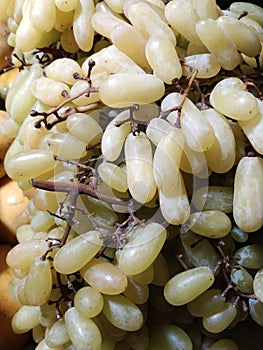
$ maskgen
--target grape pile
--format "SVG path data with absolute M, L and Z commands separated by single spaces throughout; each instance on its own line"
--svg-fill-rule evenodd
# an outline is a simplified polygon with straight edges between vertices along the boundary
M 20 70 L 5 98 L 5 108 L 9 116 L 0 126 L 0 133 L 13 140 L 5 156 L 4 165 L 7 175 L 17 183 L 29 200 L 28 208 L 17 219 L 17 244 L 7 254 L 7 264 L 14 272 L 9 288 L 13 298 L 22 305 L 12 319 L 12 329 L 19 334 L 31 331 L 37 350 L 210 350 L 261 349 L 263 318 L 263 242 L 261 237 L 263 222 L 263 109 L 262 76 L 263 8 L 249 3 L 234 2 L 227 11 L 220 9 L 214 0 L 107 0 L 99 2 L 90 0 L 0 0 L 0 19 L 6 19 L 9 32 L 8 43 L 13 49 L 8 68 Z

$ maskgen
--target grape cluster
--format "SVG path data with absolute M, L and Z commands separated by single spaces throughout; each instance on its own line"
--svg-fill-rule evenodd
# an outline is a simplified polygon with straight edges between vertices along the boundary
M 4 164 L 8 176 L 16 182 L 29 199 L 28 209 L 17 218 L 17 244 L 7 254 L 7 264 L 14 270 L 10 286 L 11 295 L 22 305 L 11 321 L 14 332 L 21 333 L 31 331 L 38 350 L 163 350 L 246 349 L 260 349 L 263 305 L 263 242 L 261 236 L 263 221 L 263 130 L 262 73 L 263 9 L 253 4 L 234 2 L 228 10 L 221 10 L 214 0 L 179 0 L 166 2 L 159 0 L 107 0 L 100 2 L 89 0 L 1 0 L 0 18 L 8 17 L 9 43 L 13 48 L 11 67 L 20 69 L 6 96 L 5 107 L 10 116 L 1 125 L 0 132 L 13 140 L 6 154 Z

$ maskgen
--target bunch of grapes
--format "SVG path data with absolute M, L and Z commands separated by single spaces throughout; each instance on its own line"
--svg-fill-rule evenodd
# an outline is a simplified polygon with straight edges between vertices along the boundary
M 10 117 L 0 125 L 0 133 L 13 140 L 4 159 L 5 172 L 16 182 L 29 200 L 28 208 L 17 218 L 17 244 L 7 254 L 7 263 L 14 273 L 9 287 L 13 298 L 22 305 L 12 319 L 13 332 L 21 334 L 31 331 L 37 350 L 201 350 L 261 348 L 263 319 L 263 242 L 261 237 L 263 222 L 263 121 L 262 76 L 263 8 L 249 3 L 234 2 L 227 11 L 220 9 L 214 0 L 107 0 L 99 2 L 91 0 L 0 0 L 0 18 L 6 18 L 9 30 L 8 43 L 13 49 L 8 69 L 16 68 L 20 71 L 6 94 L 5 107 Z

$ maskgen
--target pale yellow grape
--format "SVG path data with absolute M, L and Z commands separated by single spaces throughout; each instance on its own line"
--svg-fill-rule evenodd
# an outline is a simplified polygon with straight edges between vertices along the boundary
M 263 211 L 261 198 L 263 194 L 263 185 L 262 181 L 263 177 L 263 160 L 258 157 L 243 157 L 238 164 L 235 175 L 234 186 L 233 211 L 234 219 L 238 227 L 247 232 L 252 232 L 258 230 L 263 224 Z
M 37 240 L 34 240 L 26 242 L 20 243 L 13 247 L 8 253 L 6 259 L 7 265 L 13 269 L 26 269 L 30 267 L 35 258 L 39 257 L 45 254 L 48 249 L 48 245 L 45 239 L 41 239 Z
M 73 239 L 68 242 L 62 247 L 57 251 L 53 262 L 55 270 L 60 273 L 67 274 L 73 273 L 79 270 L 93 258 L 97 253 L 101 249 L 103 241 L 100 237 L 100 231 L 90 231 L 83 234 L 79 235 Z
M 213 89 L 210 95 L 209 101 L 212 106 L 218 111 L 226 116 L 236 120 L 248 120 L 254 117 L 259 111 L 257 98 L 249 92 L 233 88 L 222 86 L 219 82 Z
M 132 278 L 135 282 L 143 284 L 149 284 L 153 281 L 154 275 L 154 269 L 153 265 L 150 265 L 149 267 L 140 273 L 132 276 Z
M 240 62 L 240 56 L 235 45 L 213 19 L 209 18 L 208 19 L 202 20 L 197 23 L 195 28 L 198 35 L 202 42 L 206 46 L 210 53 L 214 54 L 218 62 L 223 68 L 227 70 L 231 70 L 235 68 Z
M 21 21 L 22 17 L 22 11 L 23 5 L 25 1 L 26 0 L 17 0 L 15 1 L 9 1 L 9 7 L 7 12 L 8 16 L 14 18 L 17 24 Z
M 16 237 L 18 241 L 18 243 L 27 242 L 25 241 L 30 241 L 34 233 L 34 232 L 29 224 L 25 224 L 18 227 L 16 233 Z
M 174 225 L 178 225 L 182 224 L 188 220 L 190 213 L 190 206 L 187 193 L 184 185 L 184 181 L 182 177 L 180 172 L 177 172 L 177 174 L 171 173 L 173 176 L 177 175 L 179 179 L 174 179 L 174 183 L 170 187 L 164 186 L 163 190 L 159 189 L 159 199 L 161 212 L 166 221 L 170 224 Z
M 72 307 L 66 311 L 65 316 L 65 321 L 70 339 L 76 350 L 101 350 L 101 345 L 102 339 L 100 331 L 96 325 L 91 319 L 82 317 L 77 311 L 75 307 Z
M 190 215 L 189 222 L 189 228 L 194 232 L 203 236 L 211 238 L 221 238 L 227 235 L 230 231 L 232 226 L 231 221 L 228 216 L 224 213 L 220 211 L 216 210 L 208 210 L 210 211 L 197 212 Z
M 131 301 L 137 305 L 143 304 L 147 302 L 149 297 L 149 290 L 148 286 L 144 284 L 140 284 L 136 282 L 130 277 L 129 279 L 128 277 L 128 284 L 126 289 L 123 293 L 124 297 L 125 296 Z
M 179 179 L 179 167 L 181 159 L 183 146 L 184 146 L 184 136 L 181 129 L 173 128 L 168 133 L 163 135 L 155 150 L 153 162 L 153 173 L 154 179 L 159 190 L 167 192 L 172 187 L 176 186 Z
M 156 185 L 154 181 L 153 172 L 153 164 L 152 147 L 150 142 L 147 136 L 141 131 L 138 136 L 131 133 L 127 136 L 125 143 L 124 153 L 126 164 L 127 178 L 127 182 L 129 190 L 133 198 L 140 203 L 146 203 L 150 201 L 153 197 L 156 191 Z
M 66 12 L 66 13 L 61 11 L 58 9 L 56 9 L 56 21 L 54 27 L 58 32 L 63 32 L 66 30 L 71 28 L 73 21 L 74 12 L 72 11 Z
M 87 114 L 83 113 L 75 113 L 73 114 L 72 114 L 67 118 L 66 123 L 68 129 L 73 136 L 79 140 L 86 143 L 87 144 L 95 144 L 100 140 L 102 133 L 102 129 L 95 119 L 91 116 Z
M 23 133 L 23 142 L 24 150 L 27 151 L 35 149 L 37 149 L 39 143 L 41 138 L 45 135 L 47 134 L 47 130 L 43 128 L 36 128 L 35 125 L 35 119 L 25 125 L 25 129 Z
M 189 41 L 194 43 L 199 46 L 203 45 L 196 32 L 195 27 L 196 24 L 200 19 L 195 9 L 190 1 L 184 0 L 178 0 L 176 1 L 171 1 L 166 4 L 165 9 L 165 15 L 168 22 L 178 32 Z
M 152 35 L 158 34 L 168 38 L 175 46 L 176 43 L 176 38 L 173 32 L 166 22 L 163 21 L 161 17 L 157 13 L 157 12 L 152 9 L 151 6 L 146 3 L 142 2 L 132 3 L 127 6 L 127 16 L 130 21 L 135 28 L 148 40 Z
M 81 316 L 91 318 L 97 316 L 102 310 L 104 301 L 102 296 L 101 293 L 92 287 L 88 286 L 85 286 L 78 290 L 74 297 L 74 305 Z
M 67 52 L 72 53 L 76 53 L 79 49 L 79 48 L 74 36 L 73 29 L 70 28 L 70 29 L 65 30 L 61 35 L 60 40 L 62 48 Z
M 237 309 L 235 305 L 234 305 L 230 302 L 226 302 L 224 306 L 222 306 L 220 310 L 215 310 L 215 312 L 212 311 L 210 315 L 208 315 L 204 316 L 202 321 L 204 328 L 208 331 L 212 333 L 219 333 L 226 329 L 232 322 L 235 318 L 237 315 Z
M 104 48 L 90 56 L 84 61 L 81 68 L 84 74 L 87 75 L 89 70 L 89 65 L 91 60 L 95 62 L 95 66 L 92 68 L 91 75 L 91 80 L 95 74 L 102 73 L 108 73 L 109 75 L 115 73 L 120 73 L 141 74 L 145 74 L 144 70 L 140 67 L 128 56 L 116 47 L 113 44 Z
M 238 15 L 243 11 L 248 11 L 248 17 L 253 19 L 257 22 L 262 26 L 263 24 L 263 9 L 259 6 L 258 5 L 247 2 L 243 3 L 244 2 L 233 2 L 230 6 L 230 11 L 233 12 Z
M 123 12 L 123 8 L 124 0 L 105 0 L 106 4 L 114 11 L 118 13 L 122 13 Z
M 214 132 L 215 138 L 216 139 L 212 146 L 205 153 L 206 158 L 208 167 L 213 171 L 217 173 L 225 173 L 230 170 L 233 166 L 235 162 L 236 152 L 236 148 L 234 135 L 231 128 L 228 123 L 227 119 L 220 113 L 213 109 L 206 109 L 201 111 L 202 114 L 211 126 Z
M 260 54 L 262 46 L 258 34 L 254 28 L 244 23 L 233 17 L 227 16 L 221 16 L 217 19 L 217 23 L 234 43 L 239 51 L 250 57 L 254 57 Z
M 216 85 L 217 87 L 224 88 L 228 88 L 234 90 L 245 90 L 245 84 L 240 78 L 234 77 L 228 77 L 219 81 Z
M 20 126 L 20 124 L 16 122 L 13 118 L 8 118 L 1 123 L 0 128 L 0 133 L 4 135 L 4 136 L 12 139 L 16 137 L 18 133 Z
M 103 312 L 107 319 L 115 326 L 123 330 L 130 331 L 135 331 L 141 328 L 143 321 L 143 315 L 140 309 L 136 305 L 123 295 L 111 295 L 113 296 L 104 295 L 104 303 Z
M 164 243 L 166 239 L 167 233 L 163 226 L 157 223 L 151 223 L 143 227 L 138 227 L 133 230 L 130 235 L 128 243 L 124 247 L 121 251 L 118 259 L 120 270 L 127 275 L 135 275 L 140 273 L 147 269 L 153 262 L 157 257 L 161 250 Z
M 42 339 L 37 345 L 35 349 L 36 350 L 50 350 L 54 349 L 53 347 L 49 347 L 47 344 L 45 339 Z M 59 346 L 54 348 L 57 350 L 61 350 L 64 348 L 61 346 Z
M 64 83 L 56 81 L 53 79 L 45 77 L 41 77 L 37 79 L 31 84 L 31 91 L 33 95 L 34 96 L 40 101 L 50 106 L 56 106 L 65 100 L 66 96 L 65 98 L 62 94 L 64 90 L 68 95 L 69 93 L 69 86 Z
M 151 103 L 159 99 L 163 96 L 164 92 L 164 85 L 162 81 L 157 77 L 153 75 L 149 74 L 140 74 L 122 73 L 118 73 L 110 76 L 101 84 L 99 93 L 101 101 L 108 106 L 120 108 L 132 106 L 134 104 L 140 104 Z M 121 90 L 121 94 L 119 93 Z
M 26 333 L 39 324 L 40 308 L 39 306 L 31 306 L 23 305 L 15 314 L 13 317 L 12 322 L 12 327 L 13 331 L 17 334 Z
M 22 181 L 39 176 L 48 171 L 54 169 L 55 165 L 55 161 L 53 155 L 53 153 L 47 150 L 32 150 L 25 152 L 20 152 L 14 155 L 6 162 L 5 167 L 7 173 L 9 177 L 16 181 Z
M 92 26 L 96 32 L 102 35 L 103 37 L 110 38 L 111 33 L 115 26 L 124 22 L 124 21 L 117 17 L 112 13 L 108 12 L 96 12 L 92 17 L 91 24 L 92 22 Z
M 135 29 L 132 25 L 123 22 L 116 25 L 114 27 L 110 33 L 110 38 L 115 47 L 117 48 L 128 56 L 137 64 L 145 70 L 150 71 L 151 69 L 145 55 L 145 51 L 146 39 L 141 35 L 139 31 Z
M 72 86 L 70 90 L 70 95 L 71 97 L 75 97 L 72 102 L 77 106 L 86 106 L 93 103 L 100 101 L 99 92 L 91 92 L 89 93 L 89 88 L 90 87 L 89 83 L 85 80 L 77 80 Z M 106 72 L 101 72 L 103 73 L 99 73 L 92 76 L 92 86 L 96 88 L 99 88 L 102 82 L 107 78 L 109 74 Z
M 57 81 L 72 85 L 76 82 L 76 80 L 73 75 L 76 73 L 80 75 L 82 75 L 82 71 L 78 63 L 72 59 L 70 58 L 60 58 L 53 61 L 48 65 L 46 66 L 44 70 L 46 77 L 53 79 Z
M 60 11 L 67 12 L 72 11 L 76 8 L 78 4 L 78 0 L 54 0 L 56 6 Z
M 200 295 L 210 287 L 214 282 L 214 276 L 210 268 L 202 266 L 187 270 L 177 274 L 169 280 L 166 284 L 164 288 L 164 295 L 166 300 L 171 304 L 177 306 L 186 304 L 193 300 Z
M 217 340 L 213 345 L 209 347 L 209 350 L 223 350 L 221 349 L 228 350 L 238 350 L 238 346 L 235 341 L 229 338 L 222 338 L 224 339 Z
M 238 123 L 241 128 L 253 147 L 258 153 L 263 154 L 263 136 L 262 132 L 263 122 L 263 102 L 259 100 L 258 101 L 258 113 L 252 118 L 248 120 L 242 121 L 240 120 Z
M 50 263 L 48 260 L 43 260 L 36 258 L 31 265 L 25 282 L 25 291 L 26 297 L 30 303 L 30 305 L 41 305 L 49 299 L 52 288 L 52 277 Z
M 154 118 L 152 119 L 151 119 L 147 126 L 146 130 L 146 134 L 152 143 L 156 146 L 160 141 L 164 134 L 168 134 L 173 128 L 166 120 L 159 118 Z
M 81 275 L 88 284 L 100 292 L 104 294 L 110 295 L 114 295 L 122 293 L 127 287 L 127 283 L 128 283 L 126 275 L 117 267 L 111 263 L 107 262 L 97 259 L 93 259 L 85 265 L 81 271 Z
M 206 211 L 207 210 L 217 210 L 221 211 L 225 213 L 231 213 L 233 210 L 233 187 L 215 186 L 210 186 L 208 187 L 202 187 L 196 190 L 194 195 L 192 198 L 192 203 L 197 209 Z
M 199 54 L 191 55 L 184 57 L 183 62 L 183 73 L 186 77 L 194 73 L 193 72 L 197 71 L 196 78 L 210 78 L 217 75 L 221 68 L 221 67 L 217 60 L 215 56 L 209 53 L 201 53 Z
M 148 40 L 145 49 L 147 59 L 149 63 L 153 70 L 154 74 L 158 76 L 162 81 L 170 85 L 174 79 L 179 79 L 182 74 L 182 69 L 180 61 L 177 52 L 173 43 L 167 38 L 160 35 L 152 35 Z
M 52 347 L 56 347 L 61 346 L 65 344 L 70 340 L 64 318 L 61 318 L 56 321 L 50 328 L 46 328 L 45 336 L 45 340 L 48 346 Z
M 32 228 L 35 232 L 45 231 L 50 229 L 54 224 L 54 217 L 53 217 L 46 211 L 42 211 L 40 210 L 35 213 L 34 214 L 31 220 L 31 222 L 30 224 Z
M 0 6 L 0 21 L 1 21 L 5 18 L 7 9 L 8 9 L 9 4 L 9 0 L 2 0 Z
M 10 92 L 10 98 L 12 101 L 8 100 L 6 107 L 12 118 L 18 123 L 22 123 L 25 118 L 30 111 L 32 107 L 36 100 L 31 91 L 31 86 L 34 81 L 42 76 L 42 69 L 40 65 L 35 63 L 28 69 L 22 70 L 25 71 L 20 78 L 18 74 L 17 81 L 12 89 L 12 92 Z M 7 95 L 9 95 L 9 91 Z
M 79 0 L 77 6 L 74 11 L 73 27 L 73 31 L 76 42 L 81 50 L 87 52 L 92 48 L 94 37 L 94 30 L 91 23 L 92 15 L 94 14 L 95 10 L 94 2 L 91 0 Z
M 215 137 L 213 129 L 203 116 L 199 109 L 195 105 L 189 98 L 184 98 L 184 96 L 179 93 L 171 93 L 162 100 L 161 107 L 162 111 L 167 111 L 183 104 L 181 109 L 180 120 L 181 127 L 185 137 L 185 141 L 189 147 L 198 152 L 202 152 L 210 148 L 215 141 Z M 168 117 L 169 122 L 173 121 L 174 122 L 178 120 L 178 112 L 174 111 L 169 114 Z
M 98 173 L 104 182 L 114 189 L 121 192 L 126 192 L 128 188 L 127 177 L 126 173 L 124 172 L 122 168 L 112 163 L 103 162 L 105 163 L 101 163 L 98 167 Z
M 55 4 L 54 0 L 45 0 L 45 3 L 41 0 L 35 0 L 31 2 L 30 11 L 30 21 L 35 30 L 39 31 L 40 33 L 47 32 L 51 31 L 55 24 L 56 16 L 56 11 Z
M 150 333 L 151 334 L 149 347 L 146 349 L 150 350 L 154 350 L 165 349 L 170 350 L 174 349 L 183 350 L 192 350 L 193 346 L 192 341 L 188 334 L 181 328 L 177 326 L 170 324 L 163 324 L 151 326 Z
M 219 16 L 220 12 L 220 11 L 217 5 L 216 0 L 191 0 L 192 4 L 192 5 L 197 12 L 197 13 L 201 20 L 202 19 L 210 18 L 215 19 Z
M 23 15 L 21 20 L 18 26 L 15 36 L 15 45 L 17 49 L 23 52 L 26 52 L 36 48 L 41 39 L 42 35 L 42 33 L 35 29 L 31 23 L 30 16 L 31 9 L 30 9 L 32 1 L 31 0 L 26 2 L 25 2 L 23 6 Z

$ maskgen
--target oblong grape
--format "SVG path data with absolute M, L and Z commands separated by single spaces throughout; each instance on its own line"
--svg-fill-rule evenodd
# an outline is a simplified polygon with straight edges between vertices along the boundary
M 249 244 L 236 250 L 235 254 L 234 255 L 238 257 L 238 264 L 244 267 L 244 268 L 253 269 L 258 269 L 262 268 L 263 264 L 263 254 L 262 256 L 263 250 L 263 246 L 259 244 L 255 243 L 251 244 Z
M 111 263 L 94 258 L 84 266 L 81 270 L 81 275 L 86 282 L 91 286 L 100 292 L 104 294 L 111 295 L 119 294 L 123 292 L 127 287 L 128 282 L 125 274 L 116 266 Z
M 205 152 L 205 156 L 207 160 L 208 167 L 213 171 L 217 173 L 225 173 L 230 170 L 233 166 L 235 162 L 236 154 L 236 147 L 234 135 L 232 130 L 227 120 L 224 116 L 213 109 L 207 109 L 202 111 L 202 114 L 211 126 L 214 132 L 215 137 L 215 141 L 211 147 Z
M 202 20 L 197 23 L 195 29 L 199 37 L 204 45 L 206 46 L 210 53 L 214 54 L 217 60 L 222 67 L 227 70 L 231 70 L 235 68 L 240 62 L 240 55 L 237 50 L 234 44 L 217 24 L 216 21 L 210 18 Z
M 262 26 L 263 24 L 263 11 L 262 7 L 259 6 L 255 4 L 247 2 L 243 3 L 244 2 L 240 2 L 236 1 L 238 2 L 233 2 L 230 6 L 230 11 L 238 14 L 238 15 L 243 11 L 247 11 L 248 13 L 248 17 L 252 18 Z
M 165 298 L 170 304 L 178 306 L 183 305 L 188 303 L 197 297 L 210 287 L 214 282 L 214 276 L 211 269 L 207 267 L 202 266 L 200 267 L 193 268 L 183 272 L 179 273 L 170 279 L 166 284 L 164 288 L 164 294 Z
M 92 287 L 88 286 L 84 286 L 78 290 L 74 297 L 74 305 L 81 316 L 91 318 L 97 316 L 101 311 L 102 310 L 104 301 L 102 296 L 100 292 Z
M 252 294 L 253 292 L 253 279 L 249 272 L 244 268 L 241 265 L 240 267 L 232 269 L 230 274 L 231 280 L 238 288 L 241 292 L 248 294 Z M 254 282 L 255 284 L 255 280 L 254 278 Z
M 102 129 L 95 119 L 91 116 L 87 114 L 83 113 L 74 113 L 69 116 L 66 121 L 67 128 L 69 129 L 70 133 L 74 136 L 79 140 L 84 142 L 87 144 L 94 144 L 98 142 L 102 134 Z
M 22 181 L 37 177 L 53 169 L 54 169 L 56 163 L 54 159 L 53 153 L 47 150 L 32 150 L 25 152 L 20 152 L 11 157 L 5 164 L 5 168 L 6 172 L 10 178 L 16 181 Z
M 65 316 L 65 321 L 70 339 L 76 350 L 101 350 L 101 345 L 102 339 L 101 334 L 96 324 L 91 319 L 80 316 L 74 306 L 66 311 Z
M 218 111 L 228 117 L 237 120 L 248 120 L 253 117 L 257 115 L 258 111 L 259 111 L 258 104 L 256 97 L 249 92 L 234 88 L 226 87 L 219 83 L 213 89 L 210 95 L 209 100 L 211 105 Z
M 257 299 L 261 302 L 263 302 L 263 269 L 259 269 L 261 270 L 258 270 L 254 278 L 253 283 L 253 290 Z M 251 294 L 251 291 L 250 292 Z
M 163 135 L 169 133 L 170 129 L 171 131 L 173 127 L 165 120 L 160 118 L 155 118 L 151 119 L 147 126 L 146 130 L 146 134 L 150 140 L 154 145 L 157 145 L 160 141 Z
M 200 53 L 202 54 L 191 55 L 184 57 L 183 64 L 183 74 L 187 76 L 188 76 L 194 72 L 192 71 L 197 71 L 196 76 L 196 78 L 209 78 L 217 75 L 221 68 L 220 64 L 219 64 L 214 55 L 213 55 L 209 53 Z
M 187 333 L 184 330 L 177 326 L 168 324 L 170 325 L 151 326 L 150 331 L 150 342 L 149 347 L 146 348 L 149 350 L 160 350 L 158 349 L 173 350 L 175 349 L 180 350 L 193 350 L 193 345 L 191 339 Z
M 129 278 L 128 279 L 128 284 L 126 289 L 123 294 L 125 296 L 136 305 L 145 304 L 147 301 L 149 297 L 149 290 L 148 286 L 144 284 L 140 284 L 136 282 L 131 277 Z
M 247 232 L 252 232 L 258 230 L 263 224 L 263 204 L 261 200 L 263 193 L 263 160 L 259 157 L 243 157 L 239 162 L 236 170 L 234 184 L 233 212 L 234 220 L 239 228 Z
M 64 318 L 62 318 L 53 323 L 53 324 L 50 328 L 46 328 L 45 336 L 45 340 L 48 346 L 52 348 L 53 347 L 58 347 L 63 345 L 70 341 L 70 340 L 65 322 Z
M 119 108 L 132 106 L 134 104 L 142 104 L 151 103 L 158 100 L 163 96 L 165 88 L 164 87 L 164 83 L 157 77 L 153 75 L 149 74 L 139 74 L 121 73 L 117 73 L 110 76 L 101 84 L 99 92 L 100 97 L 103 103 L 109 106 Z
M 221 349 L 228 350 L 238 350 L 238 346 L 235 341 L 229 338 L 222 338 L 224 339 L 217 340 L 213 345 L 209 347 L 209 350 L 223 350 Z
M 250 315 L 252 318 L 258 325 L 263 326 L 263 321 L 262 317 L 263 309 L 263 304 L 262 302 L 258 300 L 253 298 L 249 298 L 248 302 L 249 306 L 249 311 Z
M 206 291 L 200 295 L 195 299 L 189 303 L 187 305 L 187 309 L 190 313 L 192 315 L 198 317 L 202 317 L 208 314 L 210 314 L 221 308 L 225 305 L 225 298 L 222 294 L 222 291 L 213 288 Z
M 215 186 L 210 186 L 208 187 L 202 187 L 196 190 L 194 195 L 192 199 L 192 203 L 197 209 L 207 211 L 212 210 L 216 210 L 221 211 L 225 213 L 231 213 L 233 210 L 233 187 Z
M 72 85 L 77 81 L 74 77 L 74 73 L 78 73 L 80 76 L 82 73 L 82 71 L 78 62 L 70 58 L 60 58 L 53 61 L 48 65 L 44 68 L 45 75 L 49 78 L 71 85 Z
M 224 213 L 220 211 L 214 210 L 209 211 L 197 212 L 190 215 L 189 222 L 189 228 L 194 232 L 203 236 L 211 238 L 220 238 L 226 236 L 230 232 L 232 225 L 231 221 L 228 216 Z
M 214 314 L 213 312 L 209 315 L 204 316 L 202 321 L 204 328 L 208 331 L 212 333 L 219 333 L 226 329 L 231 323 L 235 318 L 237 315 L 237 308 L 230 302 L 226 302 L 224 306 L 223 306 L 221 310 L 217 310 Z
M 40 308 L 39 306 L 33 306 L 23 305 L 14 315 L 12 319 L 12 324 L 11 322 L 12 330 L 17 334 L 26 333 L 32 329 L 36 326 L 39 325 L 39 318 L 41 313 Z
M 95 11 L 95 6 L 93 1 L 89 0 L 79 0 L 74 12 L 73 24 L 73 28 L 74 38 L 78 46 L 82 51 L 87 52 L 92 48 L 94 37 L 94 30 L 91 23 L 92 16 Z
M 26 297 L 29 301 L 31 305 L 41 305 L 48 301 L 52 290 L 52 276 L 50 262 L 47 260 L 42 260 L 38 258 L 34 260 L 29 269 L 25 284 L 25 291 Z
M 179 79 L 182 74 L 182 69 L 180 61 L 175 47 L 171 41 L 167 38 L 158 35 L 154 35 L 149 38 L 146 45 L 145 50 L 147 59 L 155 74 L 164 82 L 170 85 L 175 78 Z
M 128 188 L 127 179 L 127 175 L 122 168 L 112 163 L 104 162 L 105 163 L 101 163 L 98 167 L 98 172 L 103 181 L 112 188 L 120 192 L 126 192 Z
M 133 303 L 129 299 L 122 295 L 111 295 L 113 296 L 104 295 L 104 303 L 103 312 L 107 319 L 115 326 L 123 330 L 130 331 L 135 331 L 141 328 L 143 321 L 143 315 L 140 309 Z
M 67 12 L 71 11 L 75 9 L 78 3 L 78 0 L 55 0 L 56 7 L 61 11 L 66 12 Z
M 93 230 L 79 235 L 67 243 L 57 251 L 55 255 L 53 264 L 56 271 L 60 273 L 67 274 L 73 273 L 79 270 L 93 258 L 102 247 L 103 241 L 100 237 L 100 231 Z
M 126 137 L 124 152 L 126 164 L 127 178 L 127 182 L 129 190 L 132 196 L 137 202 L 142 203 L 146 203 L 150 201 L 154 196 L 156 191 L 156 185 L 154 180 L 153 171 L 153 164 L 152 147 L 150 142 L 148 138 L 144 132 L 140 132 L 138 136 L 131 133 Z
M 55 24 L 56 12 L 55 4 L 54 0 L 48 0 L 44 3 L 40 0 L 35 0 L 31 2 L 30 11 L 30 21 L 35 30 L 39 31 L 40 33 L 47 32 L 51 31 Z
M 47 252 L 48 248 L 48 244 L 45 239 L 40 239 L 36 240 L 32 240 L 27 242 L 20 243 L 16 245 L 10 250 L 9 251 L 6 257 L 6 261 L 9 267 L 13 269 L 26 269 L 30 267 L 30 266 L 36 257 L 37 258 L 43 255 Z
M 167 233 L 164 227 L 157 223 L 151 223 L 143 227 L 139 227 L 134 229 L 131 234 L 128 242 L 120 252 L 119 260 L 119 264 L 120 270 L 124 272 L 127 275 L 135 275 L 143 271 L 149 267 L 157 257 L 161 250 L 164 243 L 166 239 Z

